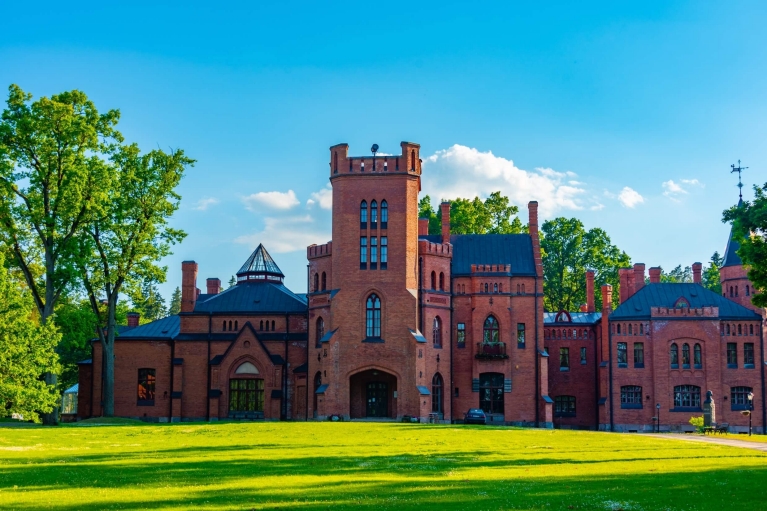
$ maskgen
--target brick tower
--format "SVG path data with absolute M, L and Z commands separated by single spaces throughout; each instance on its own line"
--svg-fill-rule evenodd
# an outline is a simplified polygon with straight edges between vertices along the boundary
M 422 416 L 417 368 L 419 343 L 418 282 L 418 235 L 417 208 L 421 169 L 418 144 L 401 142 L 401 155 L 380 157 L 352 157 L 348 155 L 348 144 L 340 144 L 330 148 L 330 180 L 333 191 L 332 227 L 333 241 L 325 245 L 308 246 L 309 272 L 309 366 L 310 390 L 309 415 L 320 418 L 335 415 L 346 418 Z

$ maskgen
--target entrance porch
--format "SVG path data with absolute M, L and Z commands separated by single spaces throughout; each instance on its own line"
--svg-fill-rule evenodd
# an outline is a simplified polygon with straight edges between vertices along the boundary
M 366 419 L 397 418 L 397 401 L 396 397 L 397 387 L 397 377 L 391 374 L 377 369 L 370 369 L 350 376 L 350 419 Z

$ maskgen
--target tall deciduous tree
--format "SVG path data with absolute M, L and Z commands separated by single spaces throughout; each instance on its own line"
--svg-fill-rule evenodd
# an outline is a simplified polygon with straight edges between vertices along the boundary
M 767 183 L 762 187 L 754 186 L 755 196 L 752 201 L 746 201 L 741 205 L 730 208 L 723 213 L 723 222 L 732 222 L 735 236 L 740 241 L 740 247 L 737 253 L 748 271 L 748 278 L 759 292 L 753 296 L 752 303 L 760 307 L 767 307 L 767 294 L 763 292 L 767 287 Z
M 702 282 L 703 286 L 718 294 L 722 295 L 722 290 L 720 278 L 720 269 L 722 266 L 724 261 L 722 256 L 716 251 L 711 257 L 708 266 L 705 267 L 702 273 Z
M 97 330 L 103 354 L 104 374 L 103 400 L 105 417 L 114 414 L 114 343 L 116 331 L 116 312 L 119 296 L 124 286 L 142 281 L 163 282 L 168 268 L 157 265 L 159 260 L 169 254 L 171 245 L 179 242 L 186 236 L 183 231 L 169 227 L 168 220 L 179 207 L 180 196 L 175 192 L 186 168 L 195 162 L 176 149 L 169 154 L 157 149 L 142 155 L 136 145 L 121 146 L 113 158 L 114 168 L 106 185 L 109 191 L 109 199 L 102 212 L 93 216 L 82 235 L 78 237 L 79 253 L 76 261 L 93 311 L 98 315 L 101 301 L 106 301 L 106 326 Z
M 609 236 L 602 229 L 596 228 L 587 231 L 580 220 L 560 217 L 543 223 L 541 231 L 541 247 L 543 254 L 544 280 L 544 304 L 546 309 L 552 311 L 564 310 L 575 311 L 586 302 L 586 288 L 585 271 L 590 269 L 595 271 L 595 303 L 597 310 L 601 310 L 602 302 L 600 286 L 608 283 L 615 287 L 619 284 L 618 269 L 630 265 L 630 256 L 611 243 Z M 614 307 L 618 304 L 618 293 L 614 293 Z
M 41 374 L 46 373 L 58 374 L 58 359 L 54 352 L 60 336 L 53 322 L 42 323 L 31 292 L 18 281 L 11 278 L 10 273 L 5 270 L 4 257 L 0 252 L 0 326 L 0 405 L 0 417 L 7 417 L 13 414 L 21 414 L 25 419 L 38 420 L 38 412 L 50 412 L 58 403 L 59 395 L 55 387 L 40 379 Z
M 478 197 L 471 199 L 459 198 L 451 201 L 450 214 L 450 226 L 452 234 L 516 234 L 525 232 L 525 228 L 517 216 L 518 212 L 518 206 L 510 205 L 508 197 L 502 196 L 500 190 L 489 195 L 484 201 Z M 429 218 L 429 234 L 440 234 L 442 217 L 441 209 L 435 212 L 428 194 L 419 201 L 419 218 Z
M 9 89 L 7 104 L 0 120 L 0 234 L 12 257 L 12 263 L 21 269 L 42 323 L 45 324 L 54 311 L 57 300 L 73 282 L 74 274 L 71 256 L 74 238 L 83 227 L 92 211 L 100 202 L 105 191 L 102 185 L 107 169 L 103 156 L 122 138 L 115 129 L 120 113 L 113 109 L 101 115 L 84 93 L 75 90 L 31 101 L 32 96 L 13 84 Z M 56 374 L 46 374 L 47 383 L 56 386 Z M 56 413 L 45 417 L 45 423 L 56 423 Z

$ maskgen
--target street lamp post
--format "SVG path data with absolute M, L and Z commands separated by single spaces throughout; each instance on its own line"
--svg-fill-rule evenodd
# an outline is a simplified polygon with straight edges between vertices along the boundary
M 753 404 L 753 400 L 754 396 L 753 392 L 749 392 L 747 396 L 748 397 L 749 405 L 749 436 L 753 435 L 752 434 L 752 422 L 753 408 L 754 410 Z
M 656 404 L 657 416 L 657 430 L 659 434 L 660 432 L 660 410 L 661 406 L 660 403 L 658 403 Z

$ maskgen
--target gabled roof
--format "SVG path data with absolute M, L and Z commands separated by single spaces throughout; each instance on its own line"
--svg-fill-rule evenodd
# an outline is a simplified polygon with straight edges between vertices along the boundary
M 280 283 L 269 281 L 261 281 L 259 282 L 242 282 L 216 295 L 211 295 L 204 301 L 200 300 L 196 302 L 194 312 L 244 312 L 267 313 L 301 313 L 307 311 L 307 302 Z
M 246 261 L 237 273 L 238 277 L 249 275 L 266 275 L 284 278 L 284 275 L 261 243 Z
M 610 320 L 651 318 L 651 307 L 663 307 L 674 308 L 680 297 L 686 299 L 692 309 L 712 306 L 719 308 L 719 318 L 726 319 L 759 320 L 761 317 L 753 311 L 695 283 L 652 283 L 644 286 L 616 309 L 610 316 Z
M 527 234 L 472 234 L 470 235 L 451 235 L 450 241 L 453 246 L 453 260 L 452 275 L 471 275 L 471 264 L 511 264 L 511 275 L 535 275 L 535 264 L 531 237 Z M 419 237 L 434 243 L 441 243 L 441 235 L 428 235 Z
M 544 324 L 551 324 L 566 325 L 570 324 L 575 325 L 591 325 L 595 324 L 603 317 L 601 312 L 588 313 L 582 312 L 570 312 L 571 321 L 556 321 L 557 317 L 560 313 L 548 312 L 544 312 Z
M 119 334 L 118 339 L 173 339 L 179 334 L 180 328 L 180 319 L 178 315 L 172 315 L 131 329 Z
M 740 258 L 737 254 L 737 251 L 740 247 L 739 243 L 734 237 L 734 228 L 731 228 L 724 257 L 723 267 L 734 266 L 741 266 L 742 262 Z M 741 198 L 737 206 L 740 207 L 744 204 Z

